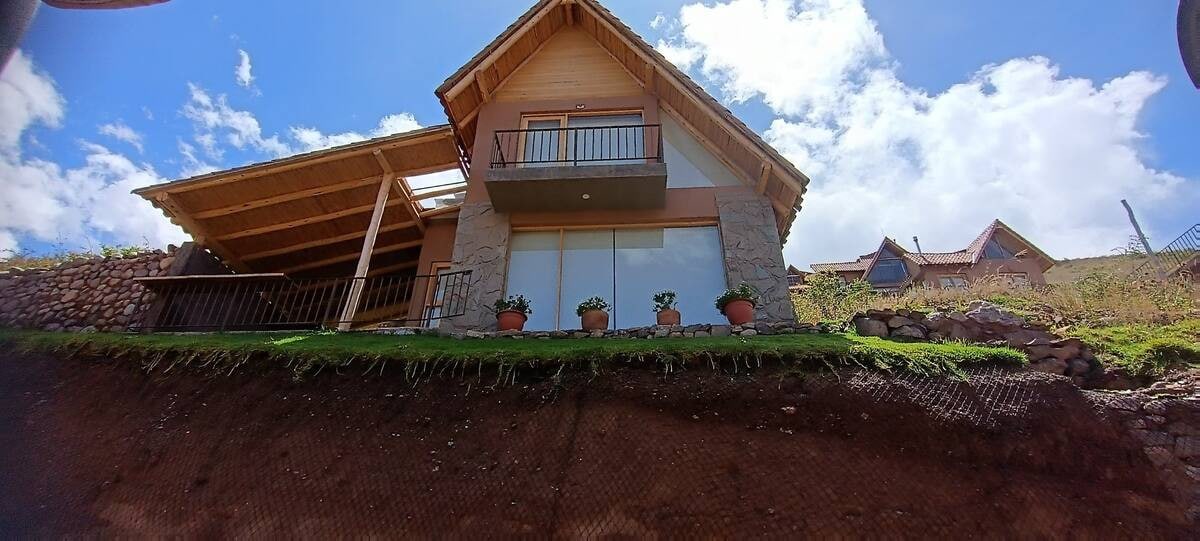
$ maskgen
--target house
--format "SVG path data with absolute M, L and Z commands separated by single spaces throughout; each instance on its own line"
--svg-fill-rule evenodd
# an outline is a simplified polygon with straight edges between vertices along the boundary
M 793 265 L 789 265 L 787 268 L 787 278 L 790 291 L 795 292 L 802 291 L 805 287 L 805 283 L 808 276 L 812 274 L 812 273 L 800 270 Z
M 508 295 L 525 295 L 534 307 L 525 329 L 578 329 L 575 305 L 596 295 L 611 303 L 612 328 L 652 325 L 651 294 L 662 289 L 677 290 L 685 324 L 721 321 L 712 300 L 727 287 L 747 282 L 762 294 L 756 317 L 769 321 L 793 318 L 781 248 L 807 188 L 808 178 L 595 0 L 541 0 L 435 89 L 449 123 L 135 190 L 179 224 L 231 271 L 221 280 L 179 275 L 146 283 L 167 300 L 161 328 L 243 328 L 331 325 L 345 329 L 386 322 L 463 329 L 494 329 L 493 301 Z M 224 316 L 186 314 L 197 301 L 197 287 L 234 295 L 237 287 L 256 291 L 228 303 Z M 455 170 L 466 180 L 440 186 L 416 186 L 412 177 Z
M 934 288 L 957 288 L 984 277 L 994 276 L 1015 285 L 1045 285 L 1044 272 L 1054 265 L 1055 261 L 997 218 L 964 249 L 952 252 L 911 252 L 889 238 L 884 238 L 876 250 L 858 257 L 855 261 L 811 264 L 812 271 L 833 273 L 848 281 L 866 278 L 877 291 L 898 291 L 913 285 L 922 285 Z

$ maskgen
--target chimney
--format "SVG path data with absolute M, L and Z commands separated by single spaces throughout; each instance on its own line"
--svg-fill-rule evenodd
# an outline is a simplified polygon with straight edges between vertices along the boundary
M 917 236 L 913 236 L 912 239 L 917 249 L 918 254 L 922 254 L 923 255 L 920 244 L 919 245 L 919 240 Z

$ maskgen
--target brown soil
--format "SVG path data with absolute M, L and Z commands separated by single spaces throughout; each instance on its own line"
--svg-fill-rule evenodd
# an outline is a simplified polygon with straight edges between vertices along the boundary
M 126 536 L 272 536 L 507 537 L 551 534 L 561 537 L 977 537 L 1187 538 L 1195 533 L 1147 460 L 1111 419 L 1071 386 L 1037 374 L 982 373 L 968 383 L 939 380 L 887 380 L 864 374 L 797 376 L 766 370 L 733 376 L 704 368 L 664 376 L 647 369 L 628 368 L 558 387 L 545 380 L 489 390 L 474 382 L 436 380 L 414 387 L 399 377 L 324 374 L 304 383 L 292 382 L 284 371 L 209 377 L 191 371 L 148 376 L 121 363 L 0 354 L 0 537 L 81 535 Z

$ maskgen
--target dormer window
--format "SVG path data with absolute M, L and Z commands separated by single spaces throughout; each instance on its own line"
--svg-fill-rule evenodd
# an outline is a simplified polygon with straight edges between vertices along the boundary
M 886 248 L 880 253 L 878 260 L 867 278 L 868 282 L 878 285 L 885 284 L 897 284 L 905 281 L 908 276 L 907 268 L 902 259 Z
M 984 248 L 984 259 L 1010 259 L 1014 258 L 1012 253 L 1001 245 L 993 238 L 987 241 Z

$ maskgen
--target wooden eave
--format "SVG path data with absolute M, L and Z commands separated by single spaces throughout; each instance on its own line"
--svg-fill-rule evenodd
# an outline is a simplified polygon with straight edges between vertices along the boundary
M 442 125 L 374 139 L 134 190 L 233 268 L 241 273 L 298 272 L 308 275 L 334 275 L 360 254 L 378 193 L 384 181 L 396 195 L 386 203 L 373 253 L 380 255 L 380 265 L 398 266 L 417 258 L 427 219 L 457 211 L 459 206 L 435 207 L 421 205 L 422 201 L 463 192 L 465 183 L 414 192 L 406 177 L 460 168 L 460 156 L 449 126 Z
M 648 93 L 657 97 L 661 105 L 738 173 L 746 184 L 772 200 L 781 237 L 784 241 L 810 180 L 704 90 L 595 0 L 541 0 L 445 81 L 435 92 L 453 126 L 454 135 L 466 159 L 470 160 L 477 127 L 478 111 L 498 88 L 559 30 L 567 26 L 575 26 L 589 33 Z

